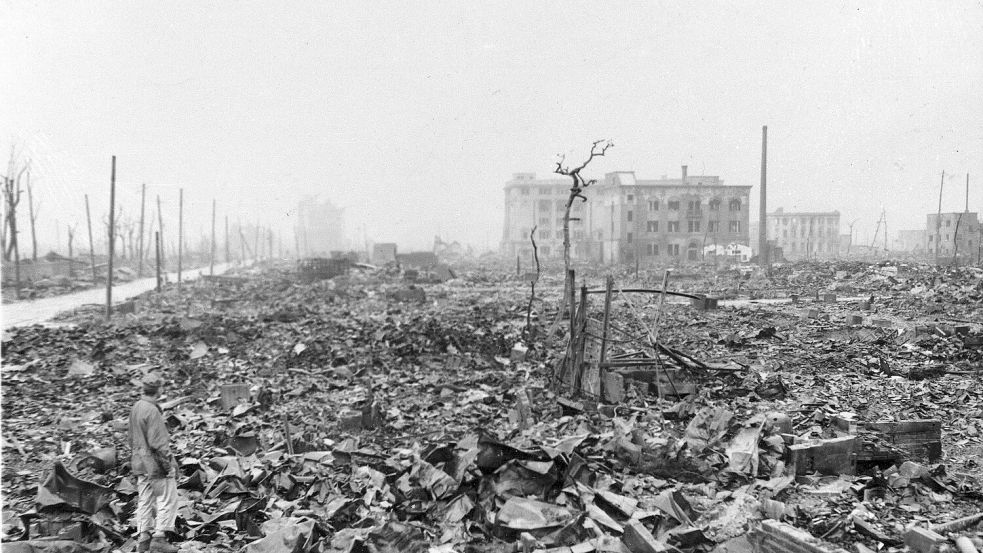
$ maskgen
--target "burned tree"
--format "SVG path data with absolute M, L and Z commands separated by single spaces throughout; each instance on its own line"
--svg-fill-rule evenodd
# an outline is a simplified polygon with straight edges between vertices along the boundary
M 585 180 L 580 173 L 594 158 L 604 156 L 607 150 L 614 145 L 610 140 L 601 140 L 593 142 L 589 157 L 577 167 L 563 166 L 565 159 L 562 154 L 556 164 L 554 173 L 570 177 L 573 181 L 565 207 L 563 222 L 563 238 L 564 266 L 566 270 L 570 270 L 570 249 L 571 245 L 569 227 L 571 209 L 575 200 L 579 198 L 582 202 L 586 202 L 586 198 L 583 194 L 587 187 L 595 183 L 597 179 Z
M 588 187 L 596 182 L 596 179 L 585 180 L 581 173 L 594 158 L 604 156 L 606 152 L 614 144 L 609 140 L 598 140 L 593 143 L 588 158 L 579 165 L 572 167 L 564 165 L 565 157 L 561 155 L 557 162 L 554 173 L 570 177 L 573 180 L 565 206 L 563 221 L 563 253 L 565 276 L 565 291 L 562 297 L 556 318 L 550 330 L 551 336 L 561 319 L 573 285 L 570 278 L 571 257 L 570 252 L 571 243 L 569 225 L 571 219 L 570 215 L 573 204 L 578 198 L 585 203 L 587 199 L 583 194 Z M 571 321 L 573 318 L 573 313 L 571 313 Z
M 29 164 L 25 164 L 18 172 L 17 167 L 17 156 L 12 148 L 8 166 L 8 173 L 3 179 L 4 219 L 3 260 L 8 261 L 13 260 L 15 265 L 15 285 L 16 297 L 20 299 L 20 259 L 18 235 L 16 216 L 17 207 L 20 201 L 22 190 L 20 184 L 24 172 L 28 170 Z

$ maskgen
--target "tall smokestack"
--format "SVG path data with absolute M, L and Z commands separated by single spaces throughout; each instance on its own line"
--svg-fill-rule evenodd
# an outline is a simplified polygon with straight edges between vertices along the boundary
M 682 183 L 686 185 L 686 181 L 688 170 L 688 166 L 686 165 L 682 165 L 681 171 L 682 179 Z
M 767 126 L 762 126 L 762 135 L 761 166 L 760 195 L 759 226 L 759 264 L 765 271 L 770 273 L 769 253 L 769 248 L 767 240 L 767 203 L 766 184 L 767 162 Z

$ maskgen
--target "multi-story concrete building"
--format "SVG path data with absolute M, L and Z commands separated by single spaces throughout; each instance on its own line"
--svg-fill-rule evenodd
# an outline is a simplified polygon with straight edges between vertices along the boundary
M 630 170 L 608 173 L 585 192 L 588 201 L 576 200 L 571 211 L 571 256 L 576 259 L 613 263 L 640 261 L 646 263 L 696 262 L 702 260 L 708 246 L 748 245 L 749 201 L 750 186 L 726 186 L 718 176 L 690 176 L 683 165 L 681 177 L 676 179 L 640 180 Z M 539 254 L 544 257 L 562 256 L 563 217 L 570 186 L 570 179 L 536 179 L 533 173 L 518 173 L 505 185 L 505 220 L 501 250 L 507 255 L 528 258 L 532 251 L 529 235 L 534 226 Z
M 767 234 L 769 243 L 782 249 L 785 258 L 789 260 L 804 259 L 831 258 L 839 255 L 840 245 L 839 227 L 840 215 L 838 211 L 828 212 L 805 212 L 785 213 L 781 207 L 774 212 L 767 215 L 768 223 Z
M 927 215 L 926 234 L 926 253 L 950 258 L 954 256 L 976 256 L 980 238 L 980 225 L 977 212 L 966 212 L 941 213 L 941 221 L 938 214 L 931 214 Z
M 891 244 L 891 251 L 899 252 L 918 253 L 926 253 L 927 235 L 925 230 L 921 229 L 915 229 L 913 230 L 900 230 L 896 232 L 895 237 Z

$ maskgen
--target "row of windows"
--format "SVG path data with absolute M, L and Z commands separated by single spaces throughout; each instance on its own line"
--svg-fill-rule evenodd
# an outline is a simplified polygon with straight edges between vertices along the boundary
M 797 238 L 799 233 L 794 228 L 790 230 L 782 230 L 782 238 Z M 806 238 L 813 236 L 813 233 L 807 232 L 803 229 L 801 233 L 801 237 Z M 824 237 L 825 233 L 824 232 L 823 227 L 819 227 L 818 232 L 814 234 L 819 237 Z M 835 230 L 831 228 L 829 233 L 830 237 L 838 233 Z
M 697 213 L 702 211 L 701 200 L 693 200 L 687 202 L 687 211 Z M 742 203 L 739 199 L 733 199 L 728 202 L 728 211 L 737 212 L 741 211 Z M 681 202 L 677 200 L 671 200 L 666 202 L 668 211 L 679 211 L 681 208 Z M 661 206 L 660 200 L 648 200 L 648 211 L 659 211 Z M 710 211 L 719 211 L 721 203 L 720 200 L 714 199 L 709 202 L 708 206 Z
M 555 207 L 558 210 L 565 209 L 566 204 L 566 200 L 554 200 L 542 199 L 538 201 L 537 205 L 540 210 L 549 210 Z M 701 200 L 693 200 L 686 203 L 686 207 L 688 212 L 698 213 L 702 211 L 702 205 Z M 728 211 L 737 212 L 741 211 L 742 207 L 742 202 L 738 199 L 731 199 L 728 203 Z M 671 200 L 666 203 L 666 208 L 670 211 L 679 211 L 682 206 L 682 202 L 678 200 Z M 648 200 L 648 211 L 659 211 L 661 207 L 661 200 Z M 709 202 L 708 207 L 710 211 L 720 211 L 721 201 L 714 199 Z M 574 201 L 573 209 L 578 209 L 583 202 Z
M 660 246 L 657 244 L 650 244 L 652 243 L 646 245 L 645 255 L 650 256 L 660 256 Z M 665 255 L 670 256 L 680 256 L 680 244 L 670 244 L 666 246 L 666 251 Z
M 549 229 L 538 229 L 538 235 L 540 239 L 562 238 L 562 229 L 553 230 Z M 702 221 L 687 221 L 686 232 L 690 233 L 703 232 Z M 666 227 L 666 233 L 681 233 L 681 225 L 679 221 L 669 221 Z M 740 233 L 742 228 L 741 221 L 728 221 L 727 233 Z M 647 221 L 646 228 L 646 233 L 660 233 L 660 221 Z M 706 228 L 706 233 L 719 233 L 721 227 L 719 221 L 709 221 Z M 571 230 L 572 238 L 578 240 L 584 238 L 584 230 Z M 526 238 L 530 232 L 530 228 L 523 228 L 520 232 L 520 238 Z M 550 220 L 545 218 L 540 220 L 540 224 L 548 225 Z M 633 233 L 629 232 L 627 236 L 627 241 L 632 242 Z M 558 226 L 562 226 L 562 218 L 556 222 Z
M 691 233 L 696 232 L 702 232 L 702 221 L 687 221 L 687 232 Z M 653 233 L 659 232 L 660 226 L 659 221 L 646 221 L 646 232 Z M 705 232 L 712 233 L 720 232 L 720 221 L 709 221 Z M 728 232 L 735 233 L 741 232 L 741 221 L 728 221 Z M 670 233 L 680 232 L 680 221 L 668 221 L 666 231 Z

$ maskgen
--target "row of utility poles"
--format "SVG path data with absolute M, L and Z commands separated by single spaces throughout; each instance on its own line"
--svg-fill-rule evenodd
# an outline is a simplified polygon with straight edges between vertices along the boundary
M 116 234 L 115 229 L 116 161 L 115 154 L 111 159 L 110 198 L 108 234 L 108 256 L 106 286 L 106 318 L 110 319 L 112 312 L 112 292 Z M 156 287 L 159 292 L 162 285 L 162 274 L 161 270 L 163 247 L 162 241 L 163 229 L 163 220 L 160 195 L 156 196 L 158 215 L 158 228 L 154 233 L 154 253 L 156 268 Z M 183 277 L 184 231 L 183 188 L 180 188 L 178 209 L 177 286 L 181 289 Z M 144 236 L 146 192 L 146 184 L 142 184 L 138 244 L 138 277 L 143 277 L 144 245 Z M 214 276 L 216 247 L 216 226 L 217 202 L 213 198 L 212 205 L 209 274 Z M 86 212 L 93 282 L 97 281 L 97 270 L 95 261 L 94 244 L 88 195 L 85 195 Z M 227 262 L 231 259 L 228 216 L 225 216 L 225 258 Z M 260 228 L 257 224 L 254 246 L 249 253 L 258 258 L 261 244 L 259 240 Z M 268 256 L 273 257 L 273 230 L 266 229 L 268 244 L 266 251 Z M 245 260 L 247 244 L 240 225 L 239 231 L 242 259 Z

